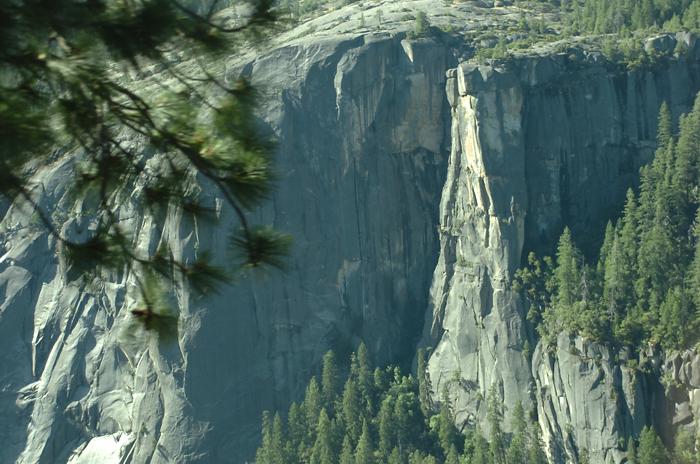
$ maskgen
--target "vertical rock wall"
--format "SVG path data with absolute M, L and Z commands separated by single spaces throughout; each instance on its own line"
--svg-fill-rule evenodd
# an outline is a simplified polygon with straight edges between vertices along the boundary
M 575 458 L 580 449 L 594 450 L 592 463 L 621 462 L 620 442 L 654 419 L 652 406 L 659 397 L 657 385 L 637 384 L 632 370 L 621 369 L 604 347 L 577 346 L 583 342 L 561 338 L 553 354 L 538 345 L 530 358 L 535 339 L 524 318 L 527 306 L 511 288 L 513 275 L 528 250 L 551 252 L 564 225 L 569 225 L 583 249 L 593 252 L 607 220 L 620 212 L 626 189 L 636 182 L 639 167 L 653 156 L 658 107 L 665 100 L 676 116 L 689 108 L 700 85 L 700 72 L 695 55 L 663 60 L 650 67 L 631 71 L 609 65 L 600 56 L 572 48 L 569 52 L 515 59 L 498 68 L 463 64 L 448 73 L 447 93 L 452 109 L 452 149 L 440 209 L 441 253 L 431 289 L 433 351 L 429 361 L 429 375 L 434 393 L 439 399 L 446 389 L 454 403 L 458 422 L 480 422 L 485 429 L 486 399 L 492 386 L 505 403 L 506 424 L 517 400 L 538 411 L 544 435 L 551 444 L 555 463 Z
M 444 70 L 455 64 L 444 46 L 432 40 L 406 42 L 389 34 L 301 39 L 271 51 L 242 68 L 265 95 L 260 121 L 277 137 L 279 182 L 269 203 L 252 219 L 273 225 L 297 238 L 286 274 L 246 275 L 214 297 L 203 299 L 182 290 L 172 295 L 181 317 L 179 341 L 165 346 L 129 327 L 134 294 L 131 276 L 106 276 L 88 286 L 78 285 L 67 276 L 55 253 L 55 244 L 28 215 L 12 207 L 2 224 L 3 256 L 0 266 L 0 364 L 0 424 L 0 462 L 44 463 L 69 462 L 242 462 L 254 454 L 262 410 L 283 408 L 299 397 L 325 351 L 333 347 L 343 356 L 364 339 L 377 362 L 409 361 L 421 331 L 438 240 L 435 222 L 449 139 L 444 129 L 449 116 L 444 91 Z M 177 256 L 194 257 L 201 248 L 215 250 L 222 264 L 228 264 L 226 235 L 236 227 L 232 213 L 224 208 L 218 227 L 195 223 L 180 211 L 172 210 L 157 221 L 141 213 L 136 193 L 126 195 L 120 213 L 143 247 L 168 242 Z M 37 177 L 43 205 L 68 217 L 80 217 L 80 205 L 74 205 L 63 189 L 71 164 L 46 167 Z M 203 184 L 203 196 L 214 206 L 221 204 L 214 190 Z M 90 227 L 70 219 L 66 227 Z

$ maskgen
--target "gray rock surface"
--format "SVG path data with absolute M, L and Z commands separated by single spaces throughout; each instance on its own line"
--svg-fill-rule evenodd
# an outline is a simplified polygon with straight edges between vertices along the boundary
M 444 46 L 432 40 L 406 41 L 391 35 L 320 36 L 272 49 L 243 68 L 266 95 L 262 116 L 279 141 L 277 169 L 281 178 L 270 202 L 255 218 L 292 234 L 297 240 L 285 274 L 249 275 L 214 298 L 199 299 L 183 290 L 173 296 L 180 313 L 180 338 L 175 345 L 161 345 L 128 325 L 134 301 L 130 276 L 106 276 L 86 288 L 69 281 L 55 253 L 55 243 L 22 212 L 12 208 L 3 222 L 3 262 L 0 268 L 1 309 L 0 316 L 0 416 L 0 462 L 43 463 L 123 462 L 241 462 L 252 455 L 258 439 L 261 411 L 285 407 L 297 398 L 328 348 L 354 348 L 364 338 L 377 362 L 410 361 L 421 331 L 438 240 L 435 222 L 449 139 L 444 129 L 449 114 L 444 92 L 444 70 L 455 64 Z M 170 211 L 162 224 L 145 216 L 128 197 L 121 213 L 144 247 L 166 240 L 177 255 L 194 256 L 198 249 L 213 249 L 226 260 L 226 232 L 236 226 L 230 213 L 224 208 L 220 226 L 196 225 L 179 211 Z M 71 165 L 46 167 L 35 179 L 42 189 L 41 204 L 73 216 L 81 209 L 64 197 L 61 186 Z M 204 194 L 216 203 L 215 192 L 204 185 Z
M 460 423 L 479 422 L 487 431 L 485 399 L 493 386 L 505 402 L 506 419 L 517 401 L 537 410 L 556 463 L 576 459 L 578 449 L 589 448 L 596 462 L 620 462 L 619 439 L 637 432 L 649 417 L 653 392 L 635 385 L 633 374 L 619 368 L 603 347 L 585 347 L 604 361 L 599 374 L 587 358 L 572 357 L 561 338 L 553 356 L 545 355 L 539 345 L 531 362 L 524 351 L 535 343 L 524 320 L 525 304 L 511 288 L 512 278 L 527 250 L 550 251 L 566 223 L 585 249 L 593 249 L 607 220 L 619 211 L 627 188 L 634 184 L 640 165 L 649 160 L 653 152 L 658 106 L 667 100 L 675 116 L 689 108 L 700 85 L 697 58 L 661 61 L 651 68 L 629 71 L 608 65 L 595 54 L 573 51 L 518 58 L 496 67 L 466 63 L 448 72 L 447 93 L 452 109 L 452 147 L 440 209 L 441 253 L 431 289 L 432 319 L 430 338 L 435 348 L 429 360 L 429 373 L 436 398 L 447 387 Z
M 608 67 L 600 55 L 576 49 L 560 54 L 549 45 L 500 66 L 455 65 L 464 51 L 439 33 L 430 39 L 404 40 L 417 11 L 427 11 L 433 25 L 479 32 L 520 19 L 519 7 L 407 0 L 356 3 L 311 19 L 276 38 L 269 50 L 229 58 L 216 73 L 229 80 L 244 72 L 265 93 L 261 122 L 279 139 L 278 166 L 280 181 L 270 202 L 254 218 L 292 234 L 297 241 L 286 274 L 248 275 L 216 297 L 201 299 L 181 289 L 172 293 L 181 317 L 177 343 L 163 345 L 133 324 L 128 311 L 136 304 L 130 275 L 104 275 L 84 286 L 70 279 L 55 244 L 26 210 L 12 205 L 0 225 L 0 462 L 41 463 L 244 462 L 256 447 L 261 410 L 283 408 L 297 398 L 328 347 L 352 349 L 364 338 L 376 362 L 409 361 L 419 337 L 434 346 L 428 367 L 436 396 L 446 387 L 455 403 L 458 422 L 484 421 L 486 392 L 495 384 L 509 411 L 518 400 L 538 410 L 541 426 L 557 460 L 584 447 L 596 450 L 594 464 L 608 458 L 619 461 L 618 439 L 634 433 L 651 417 L 649 398 L 675 414 L 663 419 L 685 427 L 698 427 L 700 368 L 696 354 L 654 365 L 672 366 L 675 388 L 658 395 L 658 378 L 639 383 L 632 371 L 618 366 L 606 349 L 561 336 L 553 354 L 538 346 L 531 361 L 525 349 L 535 341 L 523 317 L 526 307 L 509 285 L 526 249 L 548 249 L 566 222 L 579 237 L 597 229 L 619 209 L 625 191 L 653 150 L 656 114 L 661 100 L 668 100 L 675 115 L 686 109 L 700 85 L 694 36 L 676 37 L 688 45 L 689 55 L 631 72 Z M 196 223 L 174 208 L 159 222 L 143 214 L 134 194 L 125 196 L 120 215 L 144 248 L 166 241 L 177 255 L 192 259 L 200 249 L 226 250 L 225 231 L 236 226 L 231 212 L 223 208 L 218 228 Z M 74 165 L 69 160 L 43 168 L 36 176 L 38 201 L 65 220 L 68 234 L 90 227 L 84 207 L 65 194 L 64 186 Z M 202 194 L 215 206 L 221 202 L 205 183 Z

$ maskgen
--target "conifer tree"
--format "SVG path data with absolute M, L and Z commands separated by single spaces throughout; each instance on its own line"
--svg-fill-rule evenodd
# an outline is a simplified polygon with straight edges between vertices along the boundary
M 678 430 L 674 439 L 673 458 L 673 464 L 697 464 L 699 456 L 696 450 L 696 440 L 688 430 L 682 428 Z
M 272 423 L 269 411 L 264 411 L 262 417 L 262 425 L 261 429 L 262 439 L 262 444 L 258 449 L 256 455 L 256 462 L 269 462 L 271 453 L 272 443 Z
M 431 419 L 431 426 L 436 432 L 438 440 L 438 443 L 443 453 L 443 457 L 445 457 L 451 448 L 457 444 L 458 433 L 454 424 L 454 417 L 450 405 L 450 400 L 447 388 L 443 392 L 443 397 L 438 414 Z
M 387 395 L 381 403 L 378 415 L 378 424 L 379 444 L 378 448 L 379 454 L 386 459 L 395 445 L 396 427 L 393 414 L 394 404 L 394 399 L 391 395 Z
M 305 407 L 300 407 L 295 401 L 290 406 L 287 418 L 288 439 L 291 447 L 295 452 L 311 445 L 307 441 L 307 425 Z
M 524 410 L 520 401 L 518 401 L 513 411 L 513 417 L 512 421 L 513 427 L 513 434 L 506 457 L 506 462 L 509 464 L 528 464 L 527 447 L 527 423 Z
M 489 443 L 483 435 L 480 428 L 477 426 L 473 435 L 472 436 L 471 448 L 473 449 L 470 464 L 494 464 L 494 458 L 490 448 Z
M 334 436 L 333 425 L 324 407 L 320 413 L 317 428 L 316 439 L 311 454 L 310 464 L 333 464 L 337 463 L 337 457 L 336 446 L 334 442 Z
M 374 398 L 374 378 L 368 352 L 366 345 L 362 342 L 358 348 L 357 354 L 358 368 L 358 385 L 365 404 L 365 409 L 368 414 L 372 414 L 374 410 L 373 406 Z
M 573 242 L 570 230 L 566 226 L 560 238 L 557 250 L 557 264 L 554 274 L 554 280 L 556 287 L 556 294 L 553 300 L 553 314 L 545 315 L 549 326 L 557 332 L 555 328 L 561 323 L 566 330 L 574 327 L 576 315 L 572 309 L 575 303 L 580 301 L 581 292 L 580 287 L 582 279 L 581 272 L 581 260 L 580 253 Z
M 490 388 L 487 400 L 488 402 L 488 408 L 487 417 L 490 429 L 490 453 L 493 457 L 495 464 L 505 464 L 505 441 L 502 428 L 503 414 L 501 397 L 498 391 L 498 386 L 495 384 Z
M 362 434 L 355 450 L 355 464 L 374 464 L 374 449 L 372 439 L 367 421 L 364 419 L 362 429 Z
M 306 422 L 309 434 L 312 438 L 316 436 L 316 425 L 318 424 L 320 412 L 323 408 L 323 398 L 315 376 L 314 376 L 307 387 L 304 402 L 303 404 L 306 417 Z
M 342 416 L 346 431 L 352 443 L 356 443 L 359 439 L 362 429 L 362 400 L 355 380 L 352 376 L 347 379 L 343 392 L 342 401 Z
M 660 107 L 657 119 L 657 149 L 664 150 L 667 148 L 673 137 L 673 125 L 670 110 L 668 105 L 664 100 Z
M 638 464 L 636 447 L 636 443 L 633 437 L 628 438 L 627 453 L 627 460 L 628 464 Z
M 350 437 L 346 435 L 343 440 L 341 452 L 339 458 L 339 464 L 355 464 L 354 454 L 352 445 Z
M 387 464 L 403 464 L 403 463 L 400 452 L 398 448 L 399 447 L 394 447 L 389 455 L 387 460 Z
M 668 462 L 667 454 L 663 444 L 653 428 L 648 427 L 644 427 L 641 433 L 639 441 L 639 447 L 637 451 L 639 464 L 657 464 L 663 462 Z
M 322 366 L 321 389 L 324 405 L 328 411 L 333 411 L 338 389 L 339 376 L 338 367 L 336 361 L 334 351 L 328 351 L 324 356 Z
M 529 435 L 530 437 L 528 449 L 528 464 L 549 464 L 545 450 L 546 448 L 541 436 L 539 423 L 535 422 L 529 426 Z

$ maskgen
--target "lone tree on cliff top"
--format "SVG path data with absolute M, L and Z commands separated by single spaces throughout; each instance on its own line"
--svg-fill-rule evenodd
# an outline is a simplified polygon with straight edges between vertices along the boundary
M 137 190 L 135 200 L 154 216 L 173 205 L 194 216 L 214 219 L 211 210 L 199 202 L 197 180 L 212 184 L 237 216 L 240 228 L 230 239 L 243 257 L 243 266 L 278 265 L 288 243 L 284 237 L 268 228 L 251 226 L 247 213 L 258 206 L 271 188 L 271 143 L 256 130 L 253 113 L 255 97 L 252 87 L 242 79 L 229 86 L 211 74 L 203 63 L 237 52 L 262 37 L 274 23 L 271 0 L 242 0 L 235 15 L 216 15 L 219 0 L 202 1 L 196 8 L 177 0 L 0 0 L 0 194 L 33 216 L 56 238 L 71 270 L 81 277 L 106 270 L 131 274 L 137 285 L 142 304 L 132 312 L 150 327 L 158 320 L 159 281 L 187 283 L 205 293 L 229 274 L 209 263 L 206 251 L 190 262 L 175 257 L 165 245 L 154 251 L 137 249 L 135 237 L 120 222 L 118 207 Z M 71 159 L 73 164 L 72 194 L 90 204 L 91 232 L 77 238 L 65 230 L 53 211 L 39 203 L 42 186 L 33 181 L 37 168 Z M 155 71 L 160 73 L 156 79 L 147 77 Z M 149 162 L 155 152 L 159 162 Z

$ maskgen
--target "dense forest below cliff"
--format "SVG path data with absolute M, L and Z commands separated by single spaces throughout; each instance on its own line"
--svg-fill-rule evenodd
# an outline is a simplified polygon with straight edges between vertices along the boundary
M 488 431 L 482 431 L 478 425 L 468 424 L 459 430 L 455 425 L 454 410 L 446 391 L 439 402 L 431 401 L 425 367 L 425 354 L 421 349 L 417 354 L 417 376 L 404 375 L 398 367 L 372 368 L 365 345 L 361 344 L 358 351 L 350 356 L 349 366 L 339 367 L 334 353 L 330 351 L 325 355 L 319 382 L 315 375 L 308 384 L 301 403 L 293 403 L 286 414 L 265 412 L 262 421 L 262 443 L 256 454 L 256 463 L 279 464 L 548 464 L 548 444 L 540 437 L 539 425 L 531 411 L 526 411 L 519 402 L 512 411 L 506 411 L 498 388 L 493 385 L 484 401 L 488 403 Z M 696 464 L 700 457 L 695 450 L 695 439 L 687 432 L 677 433 L 672 449 L 666 448 L 652 427 L 645 427 L 637 440 L 631 439 L 626 444 L 628 464 Z M 589 464 L 588 449 L 579 449 L 576 456 L 579 464 Z M 512 432 L 506 433 L 502 425 L 507 413 L 510 417 Z

